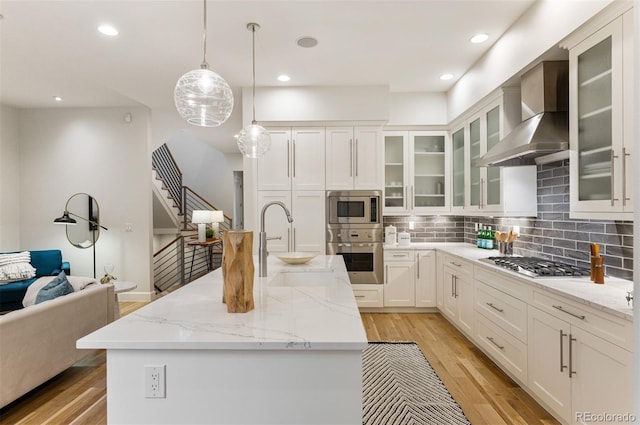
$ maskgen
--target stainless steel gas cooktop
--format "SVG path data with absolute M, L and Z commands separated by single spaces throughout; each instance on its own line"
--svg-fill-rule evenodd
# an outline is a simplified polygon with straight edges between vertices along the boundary
M 519 273 L 531 277 L 579 277 L 590 276 L 590 269 L 559 262 L 536 257 L 497 256 L 493 256 L 481 260 Z

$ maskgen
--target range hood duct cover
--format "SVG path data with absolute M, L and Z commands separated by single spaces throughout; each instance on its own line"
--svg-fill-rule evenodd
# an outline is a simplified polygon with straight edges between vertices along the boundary
M 476 162 L 474 166 L 478 167 L 487 166 L 511 166 L 534 165 L 537 158 L 569 149 L 568 94 L 568 61 L 546 61 L 537 65 L 521 77 L 522 115 L 524 121 L 515 128 Z

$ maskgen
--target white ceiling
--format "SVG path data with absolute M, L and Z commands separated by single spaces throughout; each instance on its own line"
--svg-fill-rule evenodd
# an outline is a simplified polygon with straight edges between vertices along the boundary
M 240 125 L 240 87 L 251 86 L 251 32 L 246 29 L 247 22 L 258 22 L 262 27 L 256 34 L 256 77 L 258 86 L 305 86 L 388 85 L 391 92 L 446 92 L 535 0 L 394 0 L 342 1 L 307 0 L 289 1 L 252 0 L 208 0 L 208 60 L 211 69 L 223 76 L 236 92 L 233 126 Z M 182 74 L 198 67 L 202 61 L 203 4 L 201 0 L 47 0 L 2 0 L 0 4 L 1 58 L 1 102 L 18 107 L 89 107 L 145 105 L 154 110 L 172 111 L 174 84 Z M 110 23 L 120 30 L 119 36 L 110 38 L 98 33 L 95 28 L 102 23 Z M 313 36 L 320 42 L 314 49 L 303 49 L 294 42 L 301 36 Z M 206 139 L 227 138 L 240 129 L 229 127 L 226 132 L 208 131 Z M 479 32 L 488 32 L 490 39 L 481 45 L 470 44 L 469 37 Z M 285 72 L 292 77 L 290 83 L 278 83 L 276 76 Z M 209 142 L 231 152 L 233 143 Z M 453 73 L 454 80 L 442 81 L 438 77 L 445 72 Z M 64 102 L 53 102 L 53 95 L 63 96 Z M 177 112 L 170 117 L 179 119 Z

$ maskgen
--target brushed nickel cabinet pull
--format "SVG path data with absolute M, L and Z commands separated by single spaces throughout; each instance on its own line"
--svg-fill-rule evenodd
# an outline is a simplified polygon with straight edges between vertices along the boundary
M 290 140 L 287 140 L 287 177 L 290 177 Z
M 350 177 L 353 177 L 353 139 L 350 139 Z
M 627 196 L 627 176 L 626 158 L 631 155 L 627 152 L 626 148 L 623 147 L 622 152 L 622 171 L 623 181 L 622 179 L 623 185 L 623 196 L 622 198 L 623 206 L 626 206 L 626 201 L 630 201 L 632 199 L 628 197 Z
M 451 261 L 450 264 L 451 264 L 457 267 L 461 267 L 461 264 Z
M 615 182 L 614 184 L 615 178 L 614 179 L 615 173 L 615 159 L 619 157 L 617 156 L 616 156 L 614 151 L 612 148 L 611 153 L 611 176 L 610 180 L 611 200 L 611 206 L 614 206 L 615 201 L 618 201 L 618 198 L 615 198 Z
M 417 261 L 416 259 L 417 265 L 417 274 L 418 280 L 420 277 L 420 255 L 421 254 L 417 253 Z
M 365 298 L 365 296 L 363 295 L 355 295 L 355 298 Z
M 561 330 L 560 331 L 560 372 L 562 373 L 567 367 L 564 363 L 564 358 L 563 360 L 564 355 L 563 348 L 563 338 L 568 335 Z
M 504 309 L 501 309 L 495 306 L 491 303 L 487 302 L 486 304 L 490 307 L 499 312 L 502 313 L 504 312 Z
M 293 176 L 295 179 L 296 175 L 296 142 L 294 138 L 293 141 L 293 157 L 292 155 L 293 163 Z
M 358 177 L 358 140 L 356 137 L 355 142 L 355 176 Z
M 388 284 L 388 265 L 385 265 L 385 284 Z
M 491 337 L 487 336 L 486 338 L 495 346 L 501 350 L 504 350 L 505 347 L 500 345 L 494 341 L 493 337 Z
M 563 308 L 562 306 L 552 305 L 553 307 L 554 308 L 564 313 L 568 314 L 581 320 L 585 320 L 586 316 L 582 315 L 578 315 L 574 313 L 568 311 Z
M 573 341 L 577 340 L 571 336 L 573 335 L 569 334 L 569 376 L 571 379 L 573 375 L 577 374 L 577 372 L 573 370 L 573 361 L 572 357 L 573 345 Z

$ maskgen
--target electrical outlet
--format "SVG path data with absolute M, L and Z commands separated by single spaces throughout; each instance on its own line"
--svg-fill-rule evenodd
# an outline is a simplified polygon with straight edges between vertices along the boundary
M 166 383 L 165 379 L 166 365 L 145 365 L 145 398 L 165 398 Z
M 474 224 L 474 230 L 477 232 L 479 228 L 479 223 L 477 222 L 475 223 Z
M 413 221 L 409 221 L 409 230 L 414 230 L 415 228 L 415 222 Z

